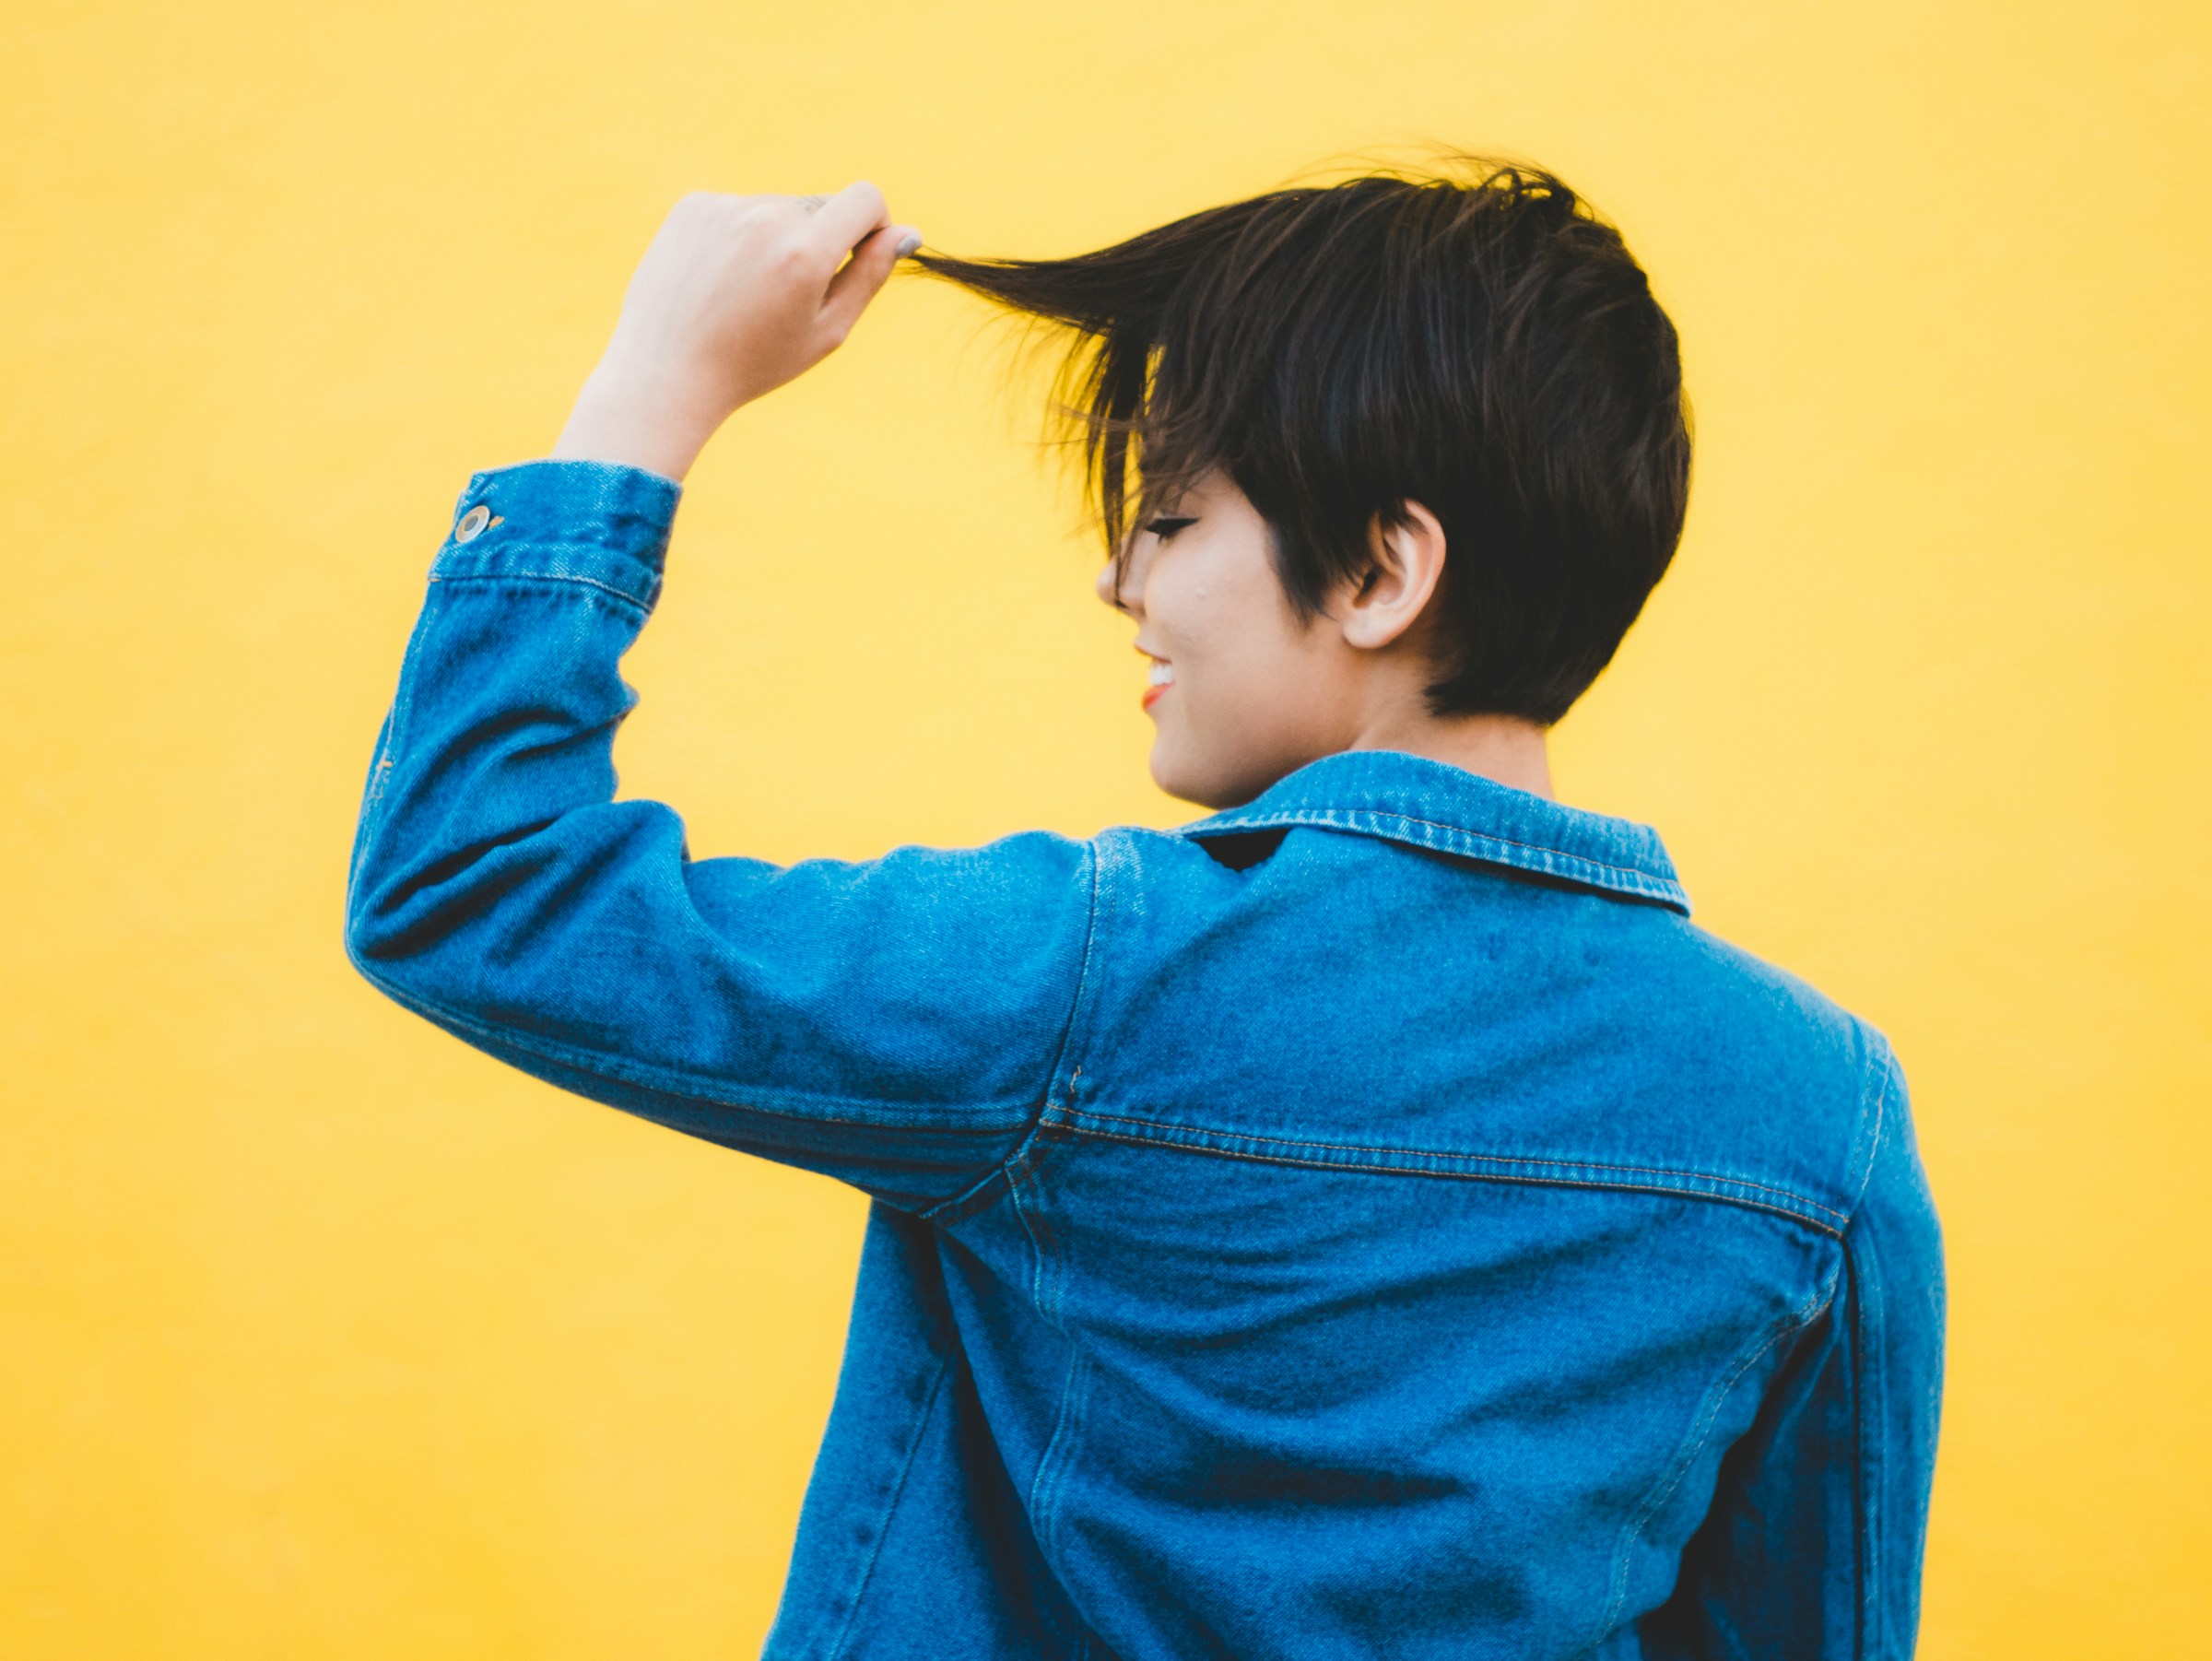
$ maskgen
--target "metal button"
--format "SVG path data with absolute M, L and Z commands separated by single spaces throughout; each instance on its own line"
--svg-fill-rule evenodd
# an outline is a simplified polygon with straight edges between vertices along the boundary
M 467 510 L 455 526 L 453 536 L 455 543 L 467 543 L 479 535 L 490 522 L 491 515 L 488 507 L 480 503 Z

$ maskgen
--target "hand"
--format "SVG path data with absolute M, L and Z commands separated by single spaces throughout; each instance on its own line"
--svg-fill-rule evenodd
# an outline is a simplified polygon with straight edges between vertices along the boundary
M 705 442 L 734 410 L 802 373 L 840 345 L 900 257 L 919 244 L 918 232 L 889 222 L 881 192 L 859 182 L 827 199 L 692 194 L 675 206 L 636 269 L 607 349 L 588 381 L 551 454 L 558 457 L 622 461 L 681 480 Z

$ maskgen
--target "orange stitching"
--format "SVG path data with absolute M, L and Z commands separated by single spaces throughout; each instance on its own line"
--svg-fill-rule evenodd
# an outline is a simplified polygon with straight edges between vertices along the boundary
M 1444 1179 L 1512 1183 L 1525 1185 L 1585 1186 L 1606 1192 L 1642 1192 L 1671 1197 L 1731 1202 L 1779 1215 L 1841 1239 L 1841 1230 L 1779 1206 L 1741 1196 L 1704 1195 L 1692 1191 L 1649 1184 L 1620 1183 L 1576 1184 L 1560 1178 L 1525 1177 L 1498 1172 L 1434 1171 L 1413 1166 L 1365 1165 L 1341 1161 L 1324 1161 L 1247 1153 L 1227 1149 L 1202 1148 L 1159 1138 L 1137 1137 L 1115 1132 L 1093 1130 L 1086 1133 L 1098 1139 L 1141 1147 L 1167 1147 L 1256 1162 L 1283 1164 L 1321 1170 L 1356 1170 L 1379 1173 L 1436 1177 Z
M 1560 1170 L 1606 1171 L 1679 1177 L 1735 1185 L 1781 1196 L 1829 1217 L 1848 1221 L 1848 1213 L 1821 1206 L 1791 1190 L 1752 1181 L 1692 1171 L 1611 1164 L 1593 1160 L 1547 1160 L 1470 1152 L 1450 1152 L 1416 1149 L 1397 1149 L 1298 1140 L 1115 1115 L 1112 1116 L 1067 1107 L 1057 1111 L 1075 1118 L 1083 1118 L 1254 1142 L 1272 1146 L 1373 1154 L 1397 1154 L 1426 1158 L 1482 1160 L 1498 1163 Z
M 529 571 L 434 572 L 429 581 L 453 583 L 474 582 L 492 583 L 509 580 L 534 581 L 584 586 L 611 595 L 642 609 L 649 608 L 649 602 L 609 583 L 584 575 Z

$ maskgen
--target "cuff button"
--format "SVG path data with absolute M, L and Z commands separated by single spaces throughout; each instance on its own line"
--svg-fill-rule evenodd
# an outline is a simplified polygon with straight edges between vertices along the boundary
M 467 543 L 479 535 L 492 520 L 488 508 L 480 503 L 467 510 L 457 523 L 453 533 L 453 539 L 457 543 Z

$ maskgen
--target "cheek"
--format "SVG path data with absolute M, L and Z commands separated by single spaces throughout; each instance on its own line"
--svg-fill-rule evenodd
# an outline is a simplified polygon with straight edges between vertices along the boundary
M 1197 698 L 1219 694 L 1241 676 L 1249 643 L 1240 624 L 1238 596 L 1218 571 L 1194 560 L 1171 572 L 1161 572 L 1147 595 L 1147 618 L 1161 648 L 1174 665 L 1177 685 Z
M 1299 716 L 1300 706 L 1317 690 L 1312 641 L 1289 611 L 1269 563 L 1252 571 L 1241 561 L 1192 564 L 1158 586 L 1157 598 L 1147 595 L 1149 613 L 1163 646 L 1176 665 L 1177 687 L 1188 690 L 1182 713 L 1194 732 L 1252 736 Z
M 1160 650 L 1181 668 L 1201 658 L 1215 631 L 1211 617 L 1212 605 L 1205 574 L 1164 562 L 1149 573 L 1144 595 L 1144 625 L 1139 633 L 1149 634 Z

